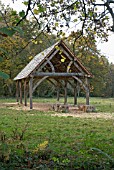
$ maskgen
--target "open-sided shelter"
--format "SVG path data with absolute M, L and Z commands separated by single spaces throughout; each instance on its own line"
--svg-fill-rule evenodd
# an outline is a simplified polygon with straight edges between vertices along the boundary
M 92 75 L 82 64 L 79 60 L 70 50 L 65 43 L 61 40 L 50 47 L 41 52 L 34 57 L 30 62 L 14 79 L 16 82 L 16 91 L 17 103 L 19 100 L 21 104 L 22 103 L 22 99 L 23 93 L 24 91 L 24 103 L 26 107 L 27 105 L 27 96 L 29 92 L 30 104 L 30 109 L 32 109 L 33 108 L 32 95 L 35 90 L 43 81 L 47 79 L 48 80 L 56 86 L 57 90 L 57 99 L 59 102 L 59 93 L 60 87 L 64 85 L 64 104 L 68 103 L 67 102 L 67 84 L 69 83 L 74 89 L 74 103 L 76 106 L 77 102 L 77 82 L 82 86 L 85 92 L 86 96 L 86 105 L 89 105 L 89 88 L 88 79 L 92 77 Z

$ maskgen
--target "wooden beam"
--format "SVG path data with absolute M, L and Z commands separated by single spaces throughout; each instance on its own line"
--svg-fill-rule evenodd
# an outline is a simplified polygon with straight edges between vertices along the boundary
M 20 97 L 20 104 L 22 104 L 22 80 L 19 81 L 19 85 Z
M 64 49 L 65 48 L 61 48 L 64 54 L 72 61 L 74 58 L 69 55 Z M 75 62 L 75 61 L 74 59 L 74 64 L 78 70 L 82 72 L 83 73 L 84 73 L 80 66 Z
M 54 85 L 57 89 L 57 101 L 59 101 L 60 95 L 60 88 L 61 84 L 60 81 L 56 80 L 55 78 L 55 81 L 57 81 L 57 84 L 56 84 L 52 81 L 49 79 L 47 80 Z
M 85 85 L 83 81 L 82 83 L 82 80 L 75 76 L 72 77 L 79 82 L 81 84 L 85 91 L 89 90 L 88 89 L 86 86 L 86 83 Z
M 70 85 L 73 89 L 74 87 L 74 86 L 71 82 L 67 80 L 67 81 Z
M 86 91 L 86 105 L 89 105 L 89 91 L 90 90 Z
M 48 79 L 47 80 L 56 87 L 57 86 L 52 80 Z
M 86 76 L 86 82 L 85 83 L 81 81 L 78 77 L 74 76 L 73 76 L 75 80 L 76 80 L 81 84 L 85 91 L 86 95 L 86 105 L 89 105 L 89 89 L 88 78 Z
M 33 76 L 40 77 L 48 76 L 53 77 L 66 77 L 79 76 L 84 76 L 84 74 L 80 73 L 65 73 L 61 72 L 63 73 L 59 72 L 61 73 L 57 72 L 58 73 L 53 72 L 49 73 L 50 72 L 41 72 L 37 73 L 39 72 L 33 74 L 35 75 Z
M 89 105 L 89 85 L 88 78 L 85 78 L 87 88 L 86 93 L 86 105 Z
M 52 72 L 55 72 L 55 69 L 51 61 L 49 60 L 47 60 L 49 65 L 50 65 L 50 66 L 52 70 Z
M 57 101 L 59 101 L 60 97 L 60 87 L 63 86 L 61 82 L 59 80 L 55 79 L 54 79 L 57 83 L 56 85 L 54 82 L 49 79 L 47 80 L 52 83 L 57 89 Z
M 30 77 L 29 84 L 29 92 L 30 104 L 30 109 L 34 108 L 33 107 L 32 96 L 33 89 L 32 91 L 33 81 L 33 77 Z
M 74 105 L 77 105 L 77 80 L 74 79 Z
M 24 105 L 27 106 L 27 82 L 25 78 L 24 83 Z
M 60 97 L 60 84 L 61 83 L 57 82 L 57 101 L 59 101 Z
M 67 81 L 74 90 L 74 105 L 77 105 L 77 80 L 74 79 L 74 83 L 72 83 L 69 81 Z
M 67 67 L 67 72 L 69 72 L 70 68 L 73 63 L 73 61 L 70 61 Z
M 66 106 L 67 102 L 67 80 L 65 80 L 64 93 L 64 103 Z
M 44 61 L 46 62 L 42 63 L 41 67 L 40 65 L 39 68 L 37 71 L 38 73 L 41 69 L 42 71 L 42 67 L 43 69 L 48 62 L 49 64 L 49 61 L 60 51 L 58 50 L 55 51 L 51 54 L 49 58 L 44 58 L 48 61 Z
M 19 102 L 19 81 L 17 79 L 16 84 L 16 102 Z
M 46 76 L 44 77 L 36 83 L 36 84 L 33 88 L 33 93 L 37 87 L 46 79 L 50 76 Z

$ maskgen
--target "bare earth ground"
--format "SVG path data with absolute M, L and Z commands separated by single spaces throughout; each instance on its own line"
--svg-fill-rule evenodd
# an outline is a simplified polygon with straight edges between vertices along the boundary
M 110 119 L 114 119 L 114 113 L 97 113 L 99 112 L 95 113 L 96 112 L 92 113 L 85 113 L 81 111 L 77 111 L 77 107 L 71 106 L 69 108 L 69 113 L 54 112 L 50 115 L 53 116 L 61 116 L 70 117 L 85 118 L 97 118 Z M 17 103 L 0 103 L 0 108 L 8 108 L 18 110 L 23 110 L 27 111 L 30 110 L 29 105 L 27 106 L 21 105 Z M 34 110 L 43 111 L 52 111 L 52 105 L 54 104 L 46 103 L 33 103 Z

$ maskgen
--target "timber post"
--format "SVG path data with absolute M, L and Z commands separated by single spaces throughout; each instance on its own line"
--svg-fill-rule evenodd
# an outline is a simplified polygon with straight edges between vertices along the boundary
M 20 104 L 22 104 L 22 80 L 19 81 L 19 85 L 20 97 Z
M 74 79 L 74 105 L 77 105 L 77 80 Z
M 29 93 L 30 105 L 30 109 L 34 108 L 33 107 L 32 96 L 33 88 L 32 90 L 33 82 L 33 77 L 30 77 L 29 84 Z
M 24 105 L 27 106 L 27 83 L 25 78 L 24 83 Z
M 57 100 L 59 103 L 60 95 L 60 84 L 61 83 L 57 82 Z
M 65 80 L 64 93 L 64 103 L 66 106 L 67 102 L 67 80 Z
M 86 95 L 86 105 L 89 105 L 89 84 L 87 76 L 85 80 L 86 82 L 86 88 L 87 86 Z
M 16 84 L 16 101 L 19 102 L 19 81 L 17 79 Z

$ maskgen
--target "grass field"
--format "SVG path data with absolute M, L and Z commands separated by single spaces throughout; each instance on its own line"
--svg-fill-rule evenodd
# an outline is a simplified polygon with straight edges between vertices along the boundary
M 32 110 L 27 111 L 19 110 L 14 110 L 7 108 L 0 108 L 0 141 L 1 139 L 0 148 L 0 167 L 2 167 L 0 170 L 5 169 L 46 169 L 44 170 L 51 169 L 66 169 L 72 170 L 75 169 L 79 170 L 92 169 L 103 169 L 107 170 L 114 169 L 114 118 L 110 119 L 106 119 L 102 118 L 98 119 L 90 118 L 74 118 L 70 116 L 66 117 L 51 116 L 52 112 L 43 112 Z M 98 110 L 106 112 L 111 113 L 114 111 L 114 99 L 91 98 L 91 104 L 96 106 Z M 35 102 L 54 102 L 54 99 L 34 99 Z M 0 101 L 1 103 L 8 102 L 14 102 L 14 99 L 10 100 L 2 99 Z M 80 103 L 84 102 L 84 98 L 80 98 Z M 72 103 L 72 98 L 69 98 L 69 103 Z

